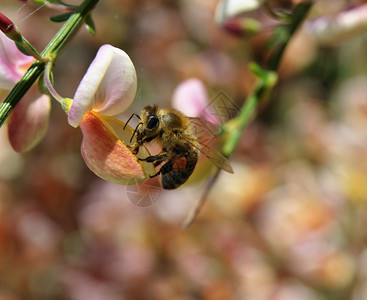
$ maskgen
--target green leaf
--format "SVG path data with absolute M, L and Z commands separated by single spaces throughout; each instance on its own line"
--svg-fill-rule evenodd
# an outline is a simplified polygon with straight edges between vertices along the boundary
M 250 62 L 249 64 L 249 68 L 253 74 L 263 81 L 266 86 L 268 86 L 273 87 L 275 84 L 277 79 L 277 75 L 276 72 L 262 68 L 261 66 L 254 62 Z
M 264 76 L 265 72 L 265 70 L 256 63 L 254 62 L 250 62 L 249 64 L 249 68 L 254 75 L 260 78 Z
M 57 23 L 64 22 L 69 19 L 69 18 L 73 13 L 74 12 L 69 12 L 67 13 L 66 13 L 55 16 L 50 17 L 50 20 Z
M 55 4 L 66 6 L 70 6 L 71 5 L 67 4 L 60 0 L 48 0 L 48 2 Z
M 91 35 L 95 36 L 96 31 L 94 22 L 92 18 L 91 14 L 88 14 L 86 17 L 85 22 L 86 28 L 90 33 Z
M 20 43 L 16 42 L 16 45 L 19 51 L 20 51 L 24 54 L 28 56 L 32 56 Z
M 38 5 L 44 5 L 45 4 L 45 0 L 33 0 L 34 3 Z

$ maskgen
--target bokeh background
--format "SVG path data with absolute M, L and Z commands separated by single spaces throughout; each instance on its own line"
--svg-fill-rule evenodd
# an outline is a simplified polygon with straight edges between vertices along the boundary
M 0 300 L 37 299 L 113 300 L 122 299 L 223 299 L 276 300 L 367 299 L 367 58 L 367 36 L 362 34 L 332 45 L 319 45 L 306 29 L 307 23 L 294 37 L 286 52 L 279 73 L 279 82 L 269 102 L 245 131 L 231 161 L 236 174 L 222 174 L 210 194 L 206 205 L 196 221 L 188 230 L 181 230 L 181 224 L 203 191 L 208 174 L 199 168 L 196 172 L 201 181 L 191 182 L 174 191 L 153 190 L 159 200 L 149 207 L 139 207 L 130 202 L 128 188 L 103 181 L 88 170 L 80 154 L 81 132 L 69 126 L 64 113 L 57 103 L 53 103 L 50 126 L 45 138 L 35 149 L 25 154 L 16 154 L 9 146 L 5 127 L 0 130 Z M 264 63 L 264 41 L 272 31 L 271 27 L 259 35 L 234 36 L 214 22 L 217 0 L 106 0 L 100 2 L 93 13 L 97 31 L 94 38 L 83 28 L 58 58 L 54 69 L 55 89 L 65 97 L 72 97 L 89 64 L 102 44 L 109 43 L 126 51 L 136 66 L 139 89 L 135 102 L 120 119 L 125 120 L 149 103 L 171 108 L 172 94 L 179 83 L 189 78 L 199 78 L 205 84 L 210 100 L 223 91 L 239 108 L 253 88 L 255 79 L 248 69 L 249 61 Z M 16 22 L 24 36 L 41 51 L 61 26 L 47 19 L 58 12 L 45 8 L 10 0 L 1 0 L 0 11 Z M 317 1 L 310 17 L 335 17 L 342 11 L 363 5 L 365 1 Z

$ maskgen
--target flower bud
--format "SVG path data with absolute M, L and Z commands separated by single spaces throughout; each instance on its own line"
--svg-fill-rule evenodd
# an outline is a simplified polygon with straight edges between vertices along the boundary
M 262 8 L 262 0 L 252 0 L 246 1 L 232 0 L 227 1 L 222 1 L 218 4 L 215 17 L 216 23 L 228 32 L 234 35 L 240 36 L 244 34 L 250 34 L 260 32 L 263 26 L 259 20 L 259 12 Z
M 23 39 L 21 34 L 14 23 L 8 18 L 4 15 L 5 14 L 0 13 L 0 30 L 9 38 L 17 42 L 22 42 Z

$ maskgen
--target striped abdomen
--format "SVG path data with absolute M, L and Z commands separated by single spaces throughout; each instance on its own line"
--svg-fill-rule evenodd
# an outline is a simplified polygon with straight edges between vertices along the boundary
M 178 187 L 187 181 L 191 174 L 192 174 L 198 160 L 198 153 L 194 152 L 191 152 L 190 155 L 185 155 L 167 162 L 161 167 L 160 171 L 162 178 L 161 178 L 163 189 L 174 189 Z

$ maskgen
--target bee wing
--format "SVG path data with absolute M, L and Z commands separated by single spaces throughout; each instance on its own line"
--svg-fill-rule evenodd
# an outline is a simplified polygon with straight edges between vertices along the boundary
M 193 136 L 195 136 L 196 140 L 199 143 L 208 146 L 209 146 L 210 149 L 214 144 L 217 139 L 217 138 L 223 131 L 221 125 L 215 124 L 203 119 L 191 117 L 189 117 L 190 125 L 190 131 Z
M 178 135 L 194 147 L 196 148 L 218 167 L 229 173 L 234 173 L 233 169 L 228 159 L 218 152 L 204 143 L 198 140 L 192 139 L 185 135 L 181 134 Z
M 191 127 L 194 132 L 195 136 L 199 139 L 203 137 L 207 137 L 208 135 L 213 136 L 218 136 L 222 133 L 222 129 L 221 125 L 216 124 L 212 123 L 209 121 L 202 119 L 194 117 L 187 117 L 189 118 Z

